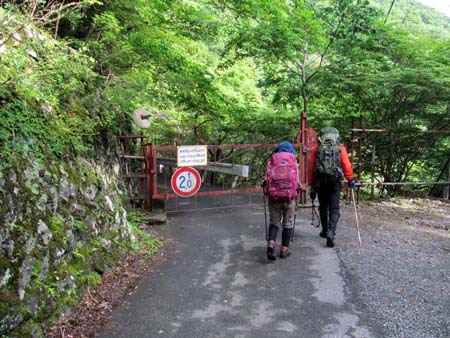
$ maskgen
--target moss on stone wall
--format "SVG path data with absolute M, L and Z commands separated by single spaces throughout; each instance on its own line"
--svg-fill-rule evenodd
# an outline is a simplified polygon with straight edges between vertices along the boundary
M 16 167 L 3 171 L 0 175 L 0 221 L 3 225 L 0 231 L 0 313 L 0 335 L 12 337 L 42 336 L 46 325 L 57 320 L 62 315 L 67 315 L 87 286 L 93 287 L 101 281 L 101 274 L 109 268 L 130 249 L 134 237 L 127 219 L 127 213 L 122 204 L 123 198 L 117 177 L 118 173 L 113 170 L 116 166 L 101 160 L 94 163 L 82 158 L 69 160 L 48 161 L 44 164 L 37 164 L 30 158 L 24 159 Z

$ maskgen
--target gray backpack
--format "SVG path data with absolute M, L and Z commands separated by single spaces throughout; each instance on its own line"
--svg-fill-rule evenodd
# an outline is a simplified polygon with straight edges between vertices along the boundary
M 340 148 L 341 140 L 338 129 L 331 127 L 325 127 L 320 130 L 318 137 L 318 148 L 315 161 L 313 174 L 317 183 L 320 184 L 336 184 L 343 176 L 343 174 L 340 156 Z

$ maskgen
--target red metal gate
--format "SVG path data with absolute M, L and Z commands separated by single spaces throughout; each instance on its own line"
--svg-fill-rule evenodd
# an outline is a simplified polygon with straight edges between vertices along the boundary
M 278 144 L 216 145 L 208 145 L 208 165 L 204 167 L 196 167 L 202 177 L 200 189 L 193 197 L 180 197 L 173 192 L 171 185 L 171 177 L 176 168 L 176 161 L 177 146 L 154 146 L 146 144 L 144 148 L 149 156 L 150 180 L 147 203 L 151 208 L 156 200 L 164 200 L 164 209 L 169 211 L 212 208 L 235 206 L 242 206 L 262 203 L 262 192 L 261 185 L 265 175 L 266 164 L 273 150 Z
M 129 178 L 140 180 L 140 195 L 138 199 L 142 201 L 142 209 L 151 210 L 157 205 L 167 211 L 187 210 L 236 206 L 244 206 L 263 203 L 261 184 L 264 180 L 267 162 L 278 143 L 271 144 L 207 145 L 208 166 L 196 167 L 202 176 L 200 190 L 192 197 L 181 197 L 175 194 L 171 186 L 171 177 L 177 168 L 177 146 L 158 146 L 147 144 L 141 144 L 141 154 L 137 156 L 124 155 L 123 157 L 141 160 L 141 173 L 134 175 L 127 174 Z M 299 155 L 300 175 L 300 180 L 306 187 L 309 155 L 316 141 L 316 131 L 307 128 L 306 121 L 306 114 L 302 115 L 301 129 L 297 136 L 297 141 L 294 145 Z M 306 204 L 306 190 L 299 195 L 299 203 Z

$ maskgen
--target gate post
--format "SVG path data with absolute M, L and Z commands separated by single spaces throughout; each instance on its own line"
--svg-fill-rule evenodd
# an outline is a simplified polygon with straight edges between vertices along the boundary
M 301 127 L 299 136 L 299 140 L 300 164 L 300 181 L 305 187 L 307 184 L 307 178 L 306 155 L 306 151 L 305 144 L 306 140 L 307 122 L 307 113 L 303 112 L 301 116 Z M 299 204 L 306 204 L 306 191 L 301 190 L 299 194 Z
M 152 144 L 145 144 L 143 147 L 144 156 L 145 160 L 145 190 L 144 188 L 145 194 L 145 209 L 152 212 L 153 206 L 153 173 L 155 172 L 155 168 L 153 167 Z
M 363 115 L 361 114 L 359 118 L 359 126 L 360 130 L 359 134 L 358 155 L 358 173 L 357 178 L 358 182 L 361 182 L 362 176 L 361 178 L 363 160 L 362 157 L 362 150 L 364 134 L 363 121 Z M 357 203 L 359 204 L 361 196 L 361 191 L 360 186 L 358 186 L 357 195 Z

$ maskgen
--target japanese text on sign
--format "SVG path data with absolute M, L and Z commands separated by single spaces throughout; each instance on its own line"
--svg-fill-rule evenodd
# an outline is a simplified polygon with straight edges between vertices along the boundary
M 207 145 L 194 145 L 192 146 L 181 146 L 177 147 L 177 167 L 202 166 L 207 166 Z

